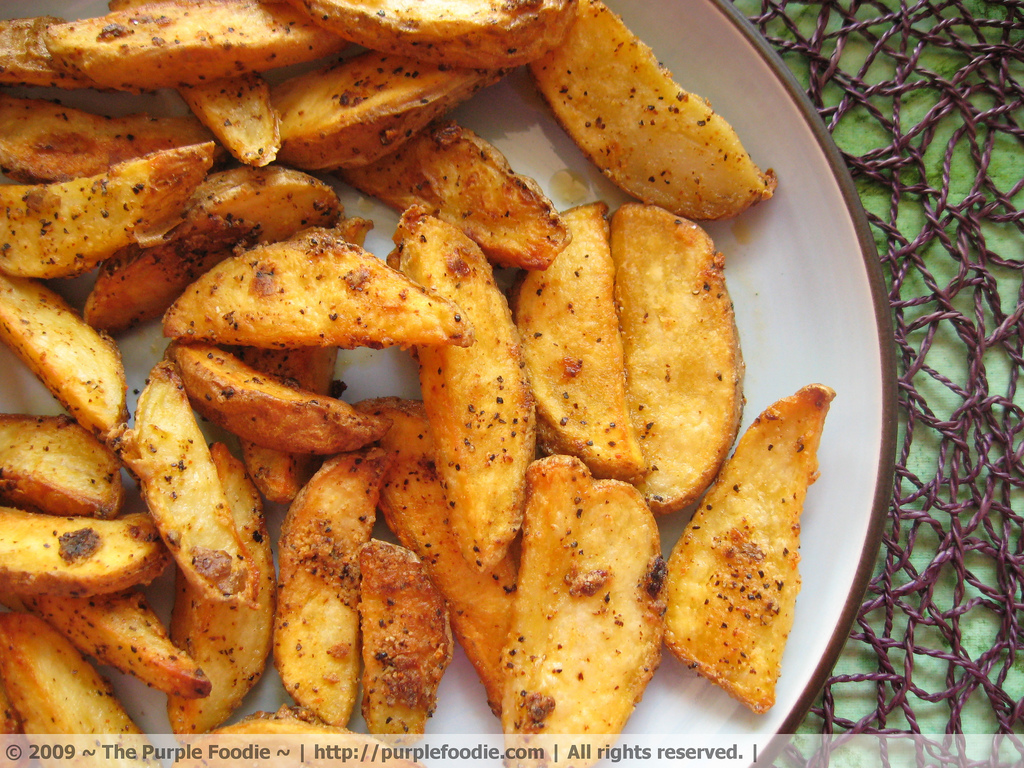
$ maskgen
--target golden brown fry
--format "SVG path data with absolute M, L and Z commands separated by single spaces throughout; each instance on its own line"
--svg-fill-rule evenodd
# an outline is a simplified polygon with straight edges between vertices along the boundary
M 61 632 L 83 653 L 136 677 L 162 692 L 193 698 L 208 696 L 212 684 L 197 663 L 172 643 L 166 630 L 141 592 L 131 592 L 85 597 L 42 595 L 26 597 L 26 607 Z
M 533 179 L 514 173 L 505 158 L 498 150 L 471 131 L 451 121 L 442 121 L 431 125 L 411 138 L 399 148 L 369 165 L 344 169 L 339 174 L 345 181 L 399 211 L 418 204 L 439 218 L 462 229 L 497 265 L 545 270 L 570 240 L 570 233 L 555 208 Z
M 152 520 L 146 514 L 129 514 L 113 520 L 88 519 L 79 517 L 62 518 L 28 512 L 8 507 L 0 507 L 0 588 L 13 593 L 83 596 L 123 591 L 137 584 L 148 584 L 164 570 L 170 560 Z
M 85 306 L 84 317 L 92 326 L 118 334 L 142 321 L 158 318 L 194 280 L 216 264 L 232 255 L 234 247 L 284 239 L 309 226 L 333 226 L 338 220 L 342 207 L 333 188 L 306 173 L 278 166 L 257 169 L 246 167 L 211 174 L 194 192 L 184 212 L 182 222 L 164 237 L 161 243 L 148 248 L 132 245 L 121 250 L 102 264 Z
M 424 734 L 427 720 L 436 708 L 437 688 L 454 652 L 447 605 L 443 596 L 429 579 L 422 563 L 412 550 L 373 538 L 359 551 L 359 568 L 361 576 L 359 610 L 362 639 L 362 713 L 370 734 Z
M 279 548 L 280 558 L 279 603 L 274 632 L 274 661 L 286 690 L 296 702 L 308 708 L 327 724 L 345 726 L 357 699 L 360 661 L 358 603 L 359 599 L 359 548 L 371 538 L 382 477 L 388 461 L 384 451 L 374 448 L 336 456 L 327 461 L 293 501 L 283 523 Z
M 122 508 L 125 492 L 121 477 L 121 464 L 107 446 L 95 438 L 93 434 L 66 416 L 40 416 L 0 414 L 0 498 L 8 503 L 55 515 L 67 516 L 82 515 L 103 518 L 116 517 Z
M 12 612 L 0 614 L 0 673 L 12 703 L 23 720 L 25 732 L 31 734 L 129 734 L 141 736 L 142 732 L 131 719 L 118 701 L 109 682 L 100 675 L 68 640 L 41 618 L 29 614 Z M 112 761 L 108 764 L 141 765 L 142 761 Z
M 573 19 L 574 0 L 540 0 L 524 3 L 466 1 L 412 2 L 405 0 L 385 0 L 371 4 L 354 0 L 289 0 L 298 7 L 305 8 L 312 18 L 342 36 L 368 48 L 403 54 L 413 58 L 450 65 L 474 67 L 512 67 L 526 63 L 560 42 Z
M 735 216 L 754 203 L 770 198 L 777 183 L 773 171 L 762 172 L 753 162 L 730 125 L 702 98 L 683 90 L 660 64 L 652 51 L 626 28 L 620 19 L 599 0 L 580 0 L 577 17 L 564 43 L 529 65 L 533 78 L 560 123 L 585 154 L 616 184 L 636 198 L 693 219 L 721 219 Z
M 259 246 L 218 264 L 193 284 L 164 315 L 164 334 L 171 338 L 274 348 L 302 346 L 374 347 L 473 343 L 472 326 L 453 302 L 428 290 L 329 229 L 309 229 L 282 243 Z
M 314 23 L 306 16 L 283 3 L 242 0 L 165 0 L 113 11 L 104 16 L 49 25 L 44 39 L 56 65 L 108 88 L 124 90 L 170 88 L 313 60 L 340 51 L 348 43 Z
M 45 42 L 46 29 L 51 25 L 63 23 L 64 19 L 49 16 L 0 20 L 0 83 L 7 85 L 22 85 L 49 86 L 70 89 L 91 87 L 95 84 L 84 75 L 68 72 L 55 64 Z
M 179 92 L 194 114 L 201 120 L 236 159 L 250 166 L 263 167 L 274 161 L 280 146 L 280 131 L 278 115 L 271 104 L 269 85 L 259 73 L 248 73 L 203 83 L 180 87 Z
M 417 347 L 421 387 L 437 454 L 437 465 L 451 509 L 450 518 L 465 559 L 485 570 L 501 560 L 519 530 L 522 514 L 525 469 L 536 453 L 534 406 L 526 374 L 519 337 L 504 296 L 495 283 L 492 268 L 477 245 L 456 228 L 414 207 L 404 214 L 395 235 L 397 261 L 404 273 L 460 305 L 474 325 L 476 342 L 470 347 L 457 350 L 453 347 Z
M 175 364 L 165 360 L 157 363 L 150 372 L 147 383 L 138 400 L 134 428 L 122 428 L 111 440 L 112 447 L 139 481 L 141 493 L 161 535 L 182 571 L 193 586 L 211 600 L 236 597 L 251 602 L 257 597 L 259 573 L 252 560 L 248 545 L 235 525 L 231 507 L 220 481 L 205 438 L 196 421 Z
M 623 351 L 614 296 L 615 268 L 610 251 L 606 204 L 596 203 L 566 211 L 563 215 L 573 234 L 570 244 L 546 270 L 526 273 L 515 287 L 510 302 L 520 334 L 538 414 L 538 443 L 543 451 L 578 456 L 597 477 L 631 481 L 641 478 L 646 465 L 627 405 Z
M 817 449 L 829 405 L 835 394 L 829 387 L 814 383 L 768 407 L 750 426 L 673 550 L 668 564 L 666 630 L 665 644 L 672 653 L 755 712 L 765 713 L 774 703 L 783 652 L 793 621 L 794 607 L 801 583 L 798 570 L 800 517 L 807 489 L 818 475 Z
M 257 371 L 233 355 L 215 346 L 201 343 L 187 345 L 174 342 L 168 349 L 167 356 L 176 362 L 184 387 L 194 408 L 208 420 L 247 440 L 292 452 L 331 454 L 358 449 L 376 440 L 387 431 L 390 422 L 358 413 L 347 402 L 299 388 L 286 380 Z
M 154 232 L 166 230 L 180 215 L 190 195 L 205 177 L 212 164 L 214 144 L 208 143 L 158 151 L 116 164 L 104 173 L 46 185 L 0 185 L 0 270 L 12 275 L 47 278 L 73 276 L 89 270 L 121 248 L 135 242 L 142 242 Z
M 611 252 L 616 265 L 616 296 L 623 339 L 628 399 L 633 420 L 650 470 L 638 485 L 656 515 L 680 510 L 695 501 L 712 481 L 734 442 L 742 413 L 744 369 L 732 304 L 724 276 L 724 259 L 705 232 L 695 224 L 656 207 L 630 203 L 619 208 L 611 223 Z
M 567 734 L 606 735 L 595 739 L 597 745 L 609 743 L 621 730 L 659 664 L 663 631 L 664 600 L 661 591 L 665 570 L 656 522 L 634 487 L 615 480 L 594 481 L 584 464 L 574 457 L 554 456 L 536 461 L 528 471 L 528 500 L 524 523 L 522 555 L 512 622 L 502 657 L 506 671 L 501 721 L 506 734 Z M 586 765 L 590 762 L 564 761 L 560 765 Z
M 392 151 L 435 118 L 501 77 L 501 72 L 438 66 L 415 59 L 371 50 L 321 69 L 298 75 L 275 86 L 271 93 L 272 105 L 280 113 L 281 147 L 278 158 L 283 162 L 309 170 L 332 169 L 367 164 Z
M 276 597 L 276 577 L 270 540 L 258 491 L 246 475 L 244 465 L 232 455 L 223 443 L 215 443 L 210 450 L 219 480 L 229 504 L 234 525 L 246 547 L 256 572 L 257 593 L 254 602 L 236 596 L 228 600 L 208 598 L 204 590 L 196 589 L 179 571 L 170 628 L 170 638 L 201 666 L 211 684 L 210 695 L 200 699 L 169 695 L 167 709 L 172 729 L 175 733 L 201 733 L 219 725 L 232 714 L 262 675 L 270 652 Z
M 0 167 L 10 179 L 27 184 L 50 183 L 105 173 L 110 166 L 157 151 L 210 142 L 213 136 L 194 117 L 154 117 L 144 114 L 132 114 L 119 117 L 102 116 L 42 99 L 20 98 L 0 93 Z M 224 153 L 215 148 L 215 159 Z
M 127 420 L 125 373 L 120 352 L 113 340 L 89 326 L 60 296 L 41 282 L 24 278 L 8 277 L 0 273 L 0 338 L 29 368 L 78 422 L 101 437 Z
M 356 402 L 356 408 L 392 419 L 392 427 L 379 443 L 391 459 L 381 492 L 379 505 L 389 527 L 404 545 L 418 554 L 449 606 L 453 632 L 482 681 L 490 708 L 496 715 L 500 714 L 501 688 L 504 677 L 500 652 L 508 632 L 516 583 L 516 563 L 508 553 L 490 569 L 482 571 L 463 557 L 448 517 L 448 506 L 434 460 L 434 450 L 423 402 L 386 398 Z

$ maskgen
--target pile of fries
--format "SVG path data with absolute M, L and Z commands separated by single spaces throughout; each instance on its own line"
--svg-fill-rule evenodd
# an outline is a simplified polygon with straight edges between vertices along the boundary
M 798 588 L 799 519 L 832 389 L 814 383 L 768 407 L 736 444 L 743 408 L 743 360 L 721 254 L 697 221 L 731 218 L 773 194 L 775 175 L 757 168 L 728 124 L 698 95 L 686 93 L 601 0 L 424 4 L 330 0 L 111 0 L 107 16 L 69 21 L 50 17 L 0 21 L 0 84 L 137 93 L 174 88 L 191 117 L 98 116 L 49 101 L 0 93 L 0 165 L 14 184 L 0 187 L 0 337 L 63 405 L 65 416 L 0 415 L 0 585 L 10 612 L 0 615 L 0 678 L 8 729 L 30 733 L 139 732 L 86 657 L 115 667 L 166 693 L 169 721 L 176 734 L 206 733 L 228 722 L 271 659 L 299 711 L 246 720 L 257 733 L 345 729 L 358 703 L 369 734 L 415 737 L 438 705 L 438 685 L 458 642 L 479 675 L 490 707 L 508 734 L 565 733 L 615 740 L 658 667 L 663 646 L 758 713 L 770 708 Z M 601 201 L 559 212 L 534 180 L 515 172 L 495 146 L 449 118 L 449 110 L 523 65 L 569 137 L 634 200 L 612 211 Z M 334 377 L 339 349 L 408 349 L 418 366 L 422 399 L 378 398 L 346 403 Z M 130 415 L 119 338 L 143 323 L 160 322 L 167 343 Z M 332 184 L 347 184 L 401 213 L 385 260 L 363 249 L 372 221 L 347 216 Z M 173 611 L 165 628 L 143 589 L 169 567 L 177 574 Z M 665 561 L 657 516 L 690 514 L 692 521 Z M 94 275 L 82 308 L 62 299 L 62 280 Z M 264 503 L 287 506 L 277 542 L 268 535 Z M 147 512 L 122 513 L 136 487 Z M 374 539 L 378 509 L 394 540 Z M 275 79 L 271 71 L 302 63 L 307 70 Z M 208 445 L 204 421 L 228 437 Z

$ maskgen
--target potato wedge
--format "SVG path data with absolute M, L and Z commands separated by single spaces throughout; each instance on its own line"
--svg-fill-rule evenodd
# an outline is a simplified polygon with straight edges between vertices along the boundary
M 554 456 L 536 461 L 527 472 L 528 498 L 524 524 L 521 561 L 511 626 L 502 656 L 506 670 L 501 722 L 506 735 L 543 733 L 593 735 L 595 745 L 611 743 L 622 729 L 660 662 L 665 606 L 662 591 L 665 569 L 656 521 L 634 487 L 616 480 L 595 480 L 576 457 Z M 590 763 L 564 760 L 557 764 L 578 766 Z
M 629 203 L 618 209 L 611 222 L 611 251 L 616 267 L 616 297 L 623 340 L 628 398 L 634 425 L 650 470 L 638 485 L 655 514 L 667 514 L 694 503 L 712 481 L 736 438 L 743 407 L 742 385 L 744 370 L 732 304 L 726 285 L 723 258 L 703 229 L 658 207 Z
M 25 364 L 79 423 L 101 437 L 127 420 L 125 373 L 120 351 L 112 339 L 89 326 L 60 296 L 41 282 L 25 278 L 9 277 L 0 272 L 0 338 Z
M 259 246 L 218 264 L 194 283 L 164 314 L 164 336 L 196 341 L 275 348 L 302 346 L 374 347 L 448 344 L 467 345 L 473 343 L 472 326 L 452 301 L 431 292 L 331 230 L 311 228 L 282 243 Z
M 114 333 L 119 333 L 141 322 L 159 317 L 192 282 L 216 264 L 232 255 L 235 247 L 285 239 L 308 226 L 335 226 L 342 211 L 337 195 L 331 187 L 308 174 L 278 166 L 258 169 L 243 167 L 211 174 L 195 191 L 185 209 L 182 222 L 164 237 L 162 243 L 146 248 L 136 245 L 127 246 L 102 264 L 84 308 L 84 317 L 92 326 Z M 138 285 L 147 285 L 146 291 L 138 291 Z
M 0 500 L 13 505 L 59 516 L 90 516 L 100 518 L 116 517 L 120 513 L 126 493 L 121 478 L 121 465 L 116 456 L 90 432 L 66 416 L 40 416 L 0 414 Z
M 345 726 L 357 701 L 360 669 L 359 596 L 359 548 L 371 538 L 382 477 L 387 465 L 387 456 L 378 447 L 336 456 L 326 462 L 290 505 L 283 524 L 279 547 L 279 602 L 274 631 L 274 661 L 286 690 L 298 704 L 308 708 L 327 724 Z
M 423 403 L 395 398 L 379 398 L 356 403 L 355 408 L 392 419 L 392 427 L 379 443 L 391 459 L 382 487 L 379 506 L 389 527 L 406 547 L 416 552 L 448 604 L 453 633 L 483 682 L 489 706 L 496 715 L 500 713 L 501 687 L 504 676 L 501 665 L 501 649 L 508 632 L 517 573 L 516 562 L 509 553 L 489 569 L 482 571 L 463 557 L 448 517 L 448 505 L 436 468 L 433 443 Z
M 89 270 L 121 248 L 146 237 L 150 231 L 163 231 L 179 217 L 190 195 L 205 177 L 212 164 L 214 144 L 208 143 L 159 151 L 114 165 L 105 173 L 47 185 L 0 185 L 0 270 L 12 275 L 46 278 L 73 276 Z
M 647 467 L 627 404 L 623 349 L 615 303 L 615 267 L 610 251 L 606 204 L 594 203 L 569 210 L 562 215 L 572 232 L 572 241 L 547 270 L 524 273 L 511 294 L 511 309 L 520 334 L 537 410 L 538 445 L 545 453 L 574 455 L 583 460 L 596 477 L 632 481 L 641 477 Z
M 218 139 L 236 159 L 249 166 L 264 167 L 275 160 L 281 141 L 278 115 L 271 104 L 269 84 L 259 73 L 248 73 L 179 88 L 179 92 L 194 114 Z
M 135 677 L 160 691 L 192 698 L 199 698 L 210 694 L 211 683 L 197 663 L 172 643 L 165 628 L 141 591 L 84 597 L 48 595 L 26 596 L 26 607 L 61 632 L 83 653 Z
M 86 519 L 79 517 L 62 518 L 28 512 L 9 507 L 0 507 L 0 589 L 21 594 L 48 594 L 70 596 L 86 596 L 123 591 L 137 584 L 148 584 L 162 572 L 169 562 L 168 552 L 160 541 L 157 529 L 147 515 L 138 513 L 125 515 L 113 520 Z
M 30 614 L 12 612 L 0 614 L 0 673 L 11 700 L 22 719 L 27 734 L 131 734 L 143 739 L 142 732 L 119 703 L 109 682 L 99 674 L 70 642 L 44 620 Z M 145 765 L 143 761 L 111 761 L 111 765 Z
M 110 166 L 157 151 L 210 142 L 214 136 L 197 120 L 191 117 L 154 117 L 144 114 L 131 114 L 119 117 L 102 116 L 42 99 L 20 98 L 0 93 L 0 167 L 10 179 L 27 184 L 59 182 L 105 173 Z M 215 161 L 225 153 L 215 148 Z
M 521 525 L 525 470 L 535 454 L 536 441 L 533 399 L 524 368 L 522 348 L 504 295 L 496 285 L 492 269 L 479 247 L 457 228 L 425 213 L 423 208 L 413 207 L 403 215 L 395 234 L 396 250 L 392 255 L 405 275 L 458 303 L 474 324 L 476 343 L 456 352 L 454 347 L 417 347 L 421 388 L 437 456 L 437 465 L 451 509 L 450 518 L 465 559 L 487 570 L 503 557 Z
M 29 18 L 7 19 L 0 21 L 0 83 L 7 85 L 49 86 L 70 89 L 91 87 L 95 84 L 86 76 L 66 71 L 55 64 L 45 42 L 46 30 L 50 25 L 63 23 L 64 19 L 50 15 Z
M 400 212 L 417 203 L 439 218 L 458 227 L 481 247 L 491 261 L 502 266 L 545 270 L 570 239 L 570 233 L 553 205 L 533 179 L 514 173 L 503 155 L 493 146 L 471 131 L 451 121 L 438 121 L 417 134 L 397 149 L 369 165 L 343 169 L 338 173 L 343 180 Z
M 599 0 L 579 0 L 577 16 L 564 42 L 529 66 L 535 82 L 565 130 L 585 154 L 620 188 L 642 201 L 663 207 L 681 216 L 701 220 L 733 218 L 754 203 L 771 198 L 777 182 L 773 171 L 762 172 L 750 157 L 732 127 L 704 99 L 681 88 L 644 43 L 634 36 L 618 17 Z
M 817 451 L 827 412 L 835 392 L 824 385 L 812 384 L 770 406 L 750 425 L 673 550 L 669 560 L 666 587 L 666 646 L 678 658 L 758 714 L 773 706 L 783 652 L 793 622 L 795 605 L 801 584 L 798 568 L 800 518 L 808 487 L 818 475 Z
M 76 76 L 84 76 L 101 86 L 122 90 L 171 88 L 313 60 L 340 51 L 348 44 L 285 3 L 244 0 L 160 0 L 152 3 L 110 12 L 104 16 L 48 25 L 44 42 L 57 65 Z
M 306 9 L 310 16 L 339 35 L 368 48 L 402 54 L 412 58 L 449 65 L 490 68 L 519 66 L 535 58 L 561 41 L 573 19 L 574 0 L 540 0 L 528 3 L 486 2 L 410 2 L 406 0 L 384 0 L 370 4 L 349 0 L 289 0 L 295 5 Z
M 215 346 L 201 343 L 189 345 L 173 342 L 166 354 L 176 362 L 186 392 L 194 408 L 210 421 L 247 440 L 288 451 L 326 455 L 358 449 L 380 438 L 390 426 L 387 420 L 358 413 L 345 401 L 299 388 L 286 380 L 255 370 L 235 356 Z
M 251 556 L 251 561 L 257 572 L 257 592 L 254 602 L 241 599 L 210 599 L 203 590 L 197 589 L 178 571 L 170 628 L 171 639 L 201 666 L 211 684 L 210 694 L 203 698 L 188 698 L 174 694 L 168 695 L 167 712 L 174 733 L 201 733 L 219 725 L 231 715 L 263 674 L 270 651 L 276 600 L 276 574 L 261 500 L 242 463 L 221 443 L 215 443 L 210 450 L 218 478 L 229 504 L 234 525 Z
M 132 473 L 138 478 L 141 492 L 162 538 L 189 582 L 210 600 L 238 598 L 253 603 L 258 593 L 259 572 L 252 559 L 248 544 L 237 527 L 205 438 L 195 419 L 177 369 L 172 362 L 164 360 L 155 365 L 138 400 L 134 428 L 121 428 L 111 439 L 112 447 Z
M 359 551 L 360 589 L 359 609 L 362 649 L 362 715 L 371 734 L 421 735 L 436 706 L 437 688 L 453 654 L 453 643 L 447 605 L 443 596 L 430 580 L 421 561 L 411 549 L 373 538 Z
M 298 75 L 275 86 L 271 93 L 271 102 L 280 115 L 281 148 L 278 155 L 281 161 L 303 169 L 315 170 L 357 166 L 371 162 L 392 151 L 435 118 L 501 77 L 503 72 L 438 66 L 415 59 L 373 51 L 367 51 L 324 68 Z

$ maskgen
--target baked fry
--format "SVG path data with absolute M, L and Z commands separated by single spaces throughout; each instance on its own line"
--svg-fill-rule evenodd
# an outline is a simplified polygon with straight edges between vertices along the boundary
M 358 449 L 376 440 L 387 431 L 390 422 L 358 413 L 347 402 L 294 386 L 287 381 L 255 370 L 237 357 L 212 345 L 199 343 L 192 345 L 171 343 L 166 356 L 176 362 L 185 389 L 194 408 L 210 421 L 247 440 L 288 451 L 315 454 L 331 454 Z
M 127 420 L 125 373 L 120 351 L 112 339 L 90 327 L 64 299 L 41 282 L 25 278 L 9 277 L 0 272 L 0 338 L 24 363 L 78 422 L 101 438 Z
M 83 75 L 66 71 L 55 64 L 45 42 L 46 29 L 51 25 L 63 23 L 65 19 L 50 16 L 0 20 L 0 83 L 7 85 L 22 85 L 45 86 L 73 89 L 92 87 L 94 82 Z
M 90 519 L 79 517 L 63 518 L 28 512 L 9 507 L 0 507 L 0 589 L 17 594 L 50 594 L 76 597 L 123 591 L 138 584 L 148 584 L 159 575 L 169 563 L 168 552 L 161 542 L 158 532 L 148 516 L 140 513 L 130 514 L 111 520 Z
M 279 548 L 279 602 L 274 631 L 274 661 L 286 690 L 299 705 L 310 708 L 324 723 L 345 726 L 357 701 L 360 664 L 359 601 L 359 548 L 371 538 L 382 477 L 387 465 L 387 457 L 378 447 L 336 456 L 326 462 L 292 502 L 283 523 Z
M 121 465 L 116 456 L 90 432 L 66 416 L 40 416 L 0 414 L 0 500 L 13 505 L 55 515 L 109 518 L 118 516 L 124 502 L 125 492 L 121 477 Z
M 501 77 L 502 72 L 433 65 L 419 60 L 371 50 L 315 71 L 298 75 L 275 86 L 270 94 L 273 107 L 279 112 L 281 137 L 280 160 L 297 167 L 312 170 L 352 167 L 369 163 L 392 151 L 435 118 Z
M 135 5 L 97 17 L 48 25 L 44 39 L 55 64 L 75 76 L 85 77 L 103 87 L 121 90 L 171 88 L 313 60 L 342 50 L 347 43 L 286 4 L 248 0 L 161 0 L 143 5 Z
M 362 714 L 370 734 L 424 734 L 427 720 L 436 708 L 437 688 L 453 654 L 453 644 L 448 612 L 444 597 L 432 583 L 415 553 L 405 547 L 372 538 L 359 552 L 360 588 L 359 610 L 362 648 Z
M 249 166 L 264 167 L 275 160 L 281 141 L 278 115 L 271 104 L 269 86 L 264 78 L 256 72 L 180 87 L 179 92 L 195 116 L 199 118 L 236 159 Z
M 744 369 L 732 303 L 725 281 L 724 258 L 701 228 L 658 207 L 627 203 L 617 210 L 611 222 L 611 253 L 616 265 L 615 286 L 624 350 L 627 394 L 633 421 L 649 470 L 638 485 L 655 514 L 665 514 L 682 509 L 697 500 L 712 481 L 735 440 L 742 414 Z
M 208 143 L 158 151 L 116 164 L 104 173 L 46 185 L 0 185 L 0 269 L 10 275 L 46 278 L 73 276 L 88 271 L 123 247 L 135 242 L 143 242 L 155 232 L 162 232 L 176 222 L 191 194 L 205 177 L 212 164 L 214 144 Z
M 800 516 L 808 487 L 818 475 L 817 451 L 828 408 L 835 394 L 829 387 L 814 383 L 768 407 L 746 431 L 673 550 L 669 560 L 667 582 L 666 645 L 672 653 L 755 712 L 764 714 L 775 702 L 775 688 L 801 582 L 798 569 Z
M 512 602 L 516 587 L 516 562 L 508 553 L 489 569 L 482 571 L 464 558 L 448 518 L 448 504 L 436 469 L 434 448 L 423 402 L 393 398 L 378 398 L 355 403 L 357 409 L 390 418 L 392 427 L 379 443 L 391 459 L 384 478 L 379 506 L 389 527 L 404 545 L 417 554 L 448 604 L 453 633 L 484 685 L 489 707 L 496 715 L 500 714 L 501 687 L 504 677 L 500 656 L 511 618 Z
M 572 234 L 572 241 L 547 270 L 525 273 L 513 289 L 510 305 L 520 334 L 537 410 L 538 443 L 543 452 L 573 455 L 583 460 L 596 477 L 633 481 L 643 476 L 646 465 L 627 405 L 623 351 L 614 296 L 615 268 L 610 252 L 606 204 L 593 203 L 563 213 Z
M 448 344 L 467 345 L 473 343 L 472 326 L 453 302 L 428 290 L 331 230 L 311 228 L 286 241 L 256 247 L 218 264 L 194 283 L 164 314 L 164 336 L 194 341 L 276 348 L 303 346 L 373 347 Z
M 679 215 L 701 220 L 730 218 L 772 195 L 777 182 L 773 171 L 762 172 L 752 161 L 732 127 L 703 98 L 682 89 L 663 68 L 650 48 L 634 36 L 618 17 L 599 0 L 579 0 L 577 17 L 563 43 L 529 65 L 533 78 L 555 116 L 582 151 L 619 187 L 642 201 L 663 207 Z
M 204 590 L 195 588 L 178 570 L 175 597 L 170 626 L 170 638 L 200 665 L 210 683 L 210 694 L 203 698 L 188 698 L 172 694 L 168 696 L 167 713 L 174 733 L 202 733 L 218 726 L 232 714 L 263 674 L 270 651 L 276 599 L 276 574 L 261 500 L 242 463 L 221 443 L 214 443 L 211 453 L 219 481 L 229 504 L 234 526 L 247 549 L 256 572 L 256 600 L 210 598 Z
M 553 205 L 533 179 L 514 173 L 504 156 L 493 146 L 471 131 L 451 121 L 438 121 L 416 134 L 398 148 L 371 164 L 339 170 L 339 175 L 348 183 L 399 211 L 403 211 L 413 205 L 421 205 L 438 218 L 456 226 L 477 243 L 492 262 L 502 266 L 544 270 L 569 242 L 570 233 Z

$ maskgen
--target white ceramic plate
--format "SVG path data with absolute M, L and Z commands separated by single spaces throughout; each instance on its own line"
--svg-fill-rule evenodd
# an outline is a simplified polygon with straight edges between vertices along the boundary
M 746 361 L 746 424 L 770 403 L 810 382 L 825 382 L 837 391 L 820 450 L 821 477 L 809 492 L 802 524 L 802 590 L 774 707 L 767 715 L 756 716 L 667 656 L 626 729 L 630 733 L 751 734 L 766 745 L 774 734 L 794 731 L 842 648 L 872 567 L 890 488 L 895 430 L 894 361 L 884 285 L 869 232 L 850 179 L 822 124 L 779 59 L 725 0 L 669 0 L 642 3 L 608 0 L 689 90 L 705 95 L 736 129 L 756 162 L 776 170 L 780 183 L 775 197 L 731 222 L 707 227 L 724 254 Z M 521 70 L 459 107 L 455 117 L 497 145 L 517 171 L 534 177 L 560 208 L 602 198 L 614 207 L 626 198 L 587 162 L 551 118 Z M 386 395 L 418 396 L 415 368 L 402 351 L 342 351 L 337 375 L 347 383 L 346 399 Z M 429 729 L 435 733 L 497 733 L 500 727 L 485 705 L 482 689 L 466 659 L 458 655 L 442 684 L 439 707 Z M 60 407 L 5 349 L 0 349 L 0 409 L 11 412 L 58 413 Z M 182 112 L 176 93 L 138 97 L 32 90 L 21 93 L 62 98 L 66 104 L 119 114 L 133 111 Z M 134 718 L 149 732 L 167 732 L 163 696 L 113 672 L 114 682 Z M 154 323 L 123 339 L 131 399 L 164 346 L 157 327 Z M 388 252 L 396 215 L 338 184 L 347 211 L 376 221 L 367 246 L 380 256 Z M 105 13 L 103 2 L 4 2 L 0 14 L 13 17 L 50 13 L 72 18 Z M 274 709 L 287 699 L 272 668 L 245 704 L 245 710 Z M 666 553 L 679 535 L 682 519 L 662 521 Z M 81 279 L 66 287 L 80 300 L 88 285 Z M 567 170 L 578 183 L 564 184 Z

